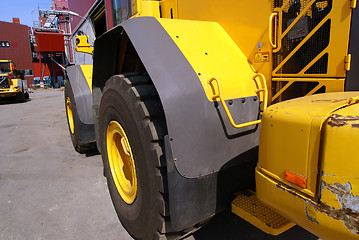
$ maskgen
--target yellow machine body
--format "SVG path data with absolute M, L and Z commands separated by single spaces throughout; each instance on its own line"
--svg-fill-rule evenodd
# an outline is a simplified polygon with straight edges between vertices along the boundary
M 321 94 L 290 100 L 273 105 L 264 112 L 262 121 L 260 138 L 259 159 L 256 171 L 256 183 L 257 195 L 260 200 L 267 204 L 287 218 L 324 239 L 359 239 L 358 217 L 359 211 L 359 184 L 358 180 L 359 172 L 357 166 L 359 160 L 355 143 L 359 141 L 358 114 L 359 116 L 359 92 Z
M 206 97 L 201 103 L 220 102 L 232 126 L 238 128 L 261 123 L 259 159 L 256 171 L 256 188 L 258 199 L 291 221 L 326 239 L 342 239 L 359 238 L 358 159 L 354 143 L 359 141 L 359 106 L 356 99 L 359 93 L 332 93 L 321 95 L 311 95 L 317 93 L 343 91 L 347 71 L 350 70 L 351 56 L 348 52 L 349 38 L 352 10 L 356 1 L 322 0 L 300 0 L 296 1 L 230 0 L 224 3 L 216 1 L 166 0 L 158 1 L 132 0 L 131 8 L 131 19 L 118 28 L 108 32 L 98 39 L 94 59 L 101 63 L 93 74 L 98 90 L 111 75 L 104 80 L 106 74 L 124 74 L 125 59 L 138 50 L 139 62 L 131 62 L 132 66 L 142 61 L 154 84 L 167 114 L 166 105 L 171 99 L 176 91 L 161 93 L 160 89 L 181 79 L 171 75 L 164 84 L 151 76 L 158 74 L 158 69 L 164 69 L 167 65 L 159 60 L 155 53 L 140 52 L 145 46 L 158 49 L 159 37 L 149 30 L 146 36 L 128 26 L 136 26 L 145 31 L 144 26 L 151 27 L 167 39 L 166 46 L 175 46 L 171 51 L 183 56 L 195 74 L 193 81 L 199 81 Z M 256 104 L 256 118 L 244 124 L 236 124 L 226 102 L 253 97 L 255 102 L 258 96 L 261 103 L 262 116 Z M 91 54 L 93 49 L 87 42 L 87 36 L 78 36 L 77 51 Z M 92 94 L 92 65 L 80 66 Z M 196 99 L 190 98 L 194 91 L 190 86 L 185 90 L 181 89 L 181 99 Z M 209 172 L 196 175 L 182 175 L 188 178 L 205 177 Z M 186 115 L 188 109 L 177 107 L 178 115 Z M 211 128 L 209 118 L 203 114 L 200 119 Z M 284 230 L 294 225 L 290 223 L 278 228 Z M 182 159 L 176 155 L 176 168 Z M 110 44 L 119 35 L 115 47 Z M 168 117 L 167 123 L 171 134 L 171 122 Z M 130 43 L 134 50 L 127 55 Z M 192 123 L 181 122 L 183 128 Z M 299 96 L 308 96 L 303 98 L 291 99 Z M 269 233 L 280 233 L 269 229 Z M 242 110 L 238 115 L 248 113 Z M 212 147 L 207 145 L 205 151 Z M 148 26 L 142 23 L 148 21 Z
M 263 3 L 259 1 L 232 1 L 227 4 L 220 4 L 214 1 L 207 1 L 165 0 L 163 1 L 141 1 L 140 7 L 136 17 L 145 16 L 161 17 L 160 22 L 185 56 L 198 75 L 209 101 L 213 101 L 213 97 L 218 91 L 217 83 L 209 84 L 208 81 L 214 78 L 220 82 L 223 100 L 257 95 L 257 91 L 264 83 L 258 85 L 258 81 L 265 81 L 266 84 L 270 83 L 269 44 L 265 44 L 268 38 L 267 34 L 268 18 L 271 12 L 271 2 Z M 261 49 L 268 58 L 265 62 L 254 64 L 254 59 L 258 42 L 264 42 Z M 253 80 L 257 73 L 263 74 L 263 80 Z M 256 7 L 256 18 L 249 12 Z M 237 14 L 238 9 L 249 9 L 241 14 Z M 257 9 L 256 4 L 263 6 Z M 265 94 L 261 94 L 262 101 Z
M 330 92 L 343 91 L 346 73 L 350 68 L 351 57 L 348 53 L 348 47 L 352 6 L 351 1 L 330 1 L 300 0 L 300 8 L 293 18 L 287 20 L 291 7 L 292 1 L 270 1 L 252 0 L 238 1 L 232 0 L 222 4 L 212 1 L 168 0 L 162 1 L 150 1 L 152 4 L 151 13 L 157 8 L 152 5 L 158 3 L 161 7 L 160 16 L 165 18 L 182 19 L 197 21 L 214 22 L 219 24 L 243 53 L 256 72 L 262 73 L 265 77 L 269 89 L 274 89 L 269 94 L 269 103 L 305 95 L 311 95 L 317 92 Z M 312 55 L 298 67 L 294 66 L 298 55 Z M 328 42 L 320 46 L 314 46 L 313 50 L 306 47 L 314 41 L 323 41 L 328 37 Z M 327 66 L 320 70 L 318 66 L 321 61 L 327 61 Z M 206 42 L 215 42 L 208 33 Z M 222 48 L 221 44 L 217 42 L 216 47 Z M 245 10 L 237 14 L 240 8 Z M 291 45 L 287 42 L 297 42 Z M 330 29 L 323 29 L 329 25 Z M 290 68 L 299 68 L 294 71 Z M 328 36 L 324 36 L 324 31 Z M 190 62 L 192 57 L 188 57 Z M 158 16 L 157 12 L 154 16 Z
M 16 83 L 16 85 L 11 85 L 10 88 L 4 89 L 0 89 L 0 98 L 12 97 L 16 96 L 19 92 L 19 88 Z
M 353 5 L 351 1 L 325 0 L 307 0 L 295 1 L 299 5 L 297 12 L 293 13 L 294 3 L 290 1 L 278 1 L 247 0 L 241 1 L 231 0 L 222 5 L 216 1 L 165 0 L 160 1 L 131 0 L 131 18 L 152 16 L 159 20 L 162 25 L 181 50 L 197 73 L 209 100 L 212 101 L 213 87 L 208 82 L 212 77 L 220 81 L 224 100 L 237 97 L 250 96 L 249 92 L 253 92 L 253 81 L 246 81 L 244 89 L 241 79 L 251 78 L 257 73 L 263 74 L 269 90 L 267 100 L 269 104 L 297 97 L 316 93 L 344 91 L 346 73 L 350 68 L 351 56 L 348 52 L 349 37 Z M 77 36 L 77 51 L 91 54 L 94 48 L 87 43 L 88 36 Z M 306 61 L 298 59 L 298 55 L 306 56 Z M 313 49 L 309 49 L 307 45 L 314 45 Z M 326 39 L 326 43 L 318 44 Z M 299 61 L 304 63 L 295 64 Z M 312 43 L 316 41 L 317 45 Z
M 224 99 L 230 99 L 242 97 L 252 96 L 256 95 L 256 84 L 253 78 L 256 74 L 251 67 L 247 60 L 246 56 L 225 31 L 218 23 L 214 22 L 179 20 L 161 19 L 160 22 L 188 60 L 196 73 L 197 73 L 209 101 L 212 101 L 213 90 L 208 81 L 214 77 L 220 81 Z
M 0 72 L 0 98 L 14 97 L 21 93 L 22 93 L 22 85 L 20 90 L 20 88 L 19 84 L 22 84 L 22 80 L 17 78 L 15 78 L 14 73 L 14 66 L 11 60 L 0 60 L 1 69 Z
M 276 104 L 264 111 L 262 118 L 260 141 L 260 157 L 256 172 L 256 186 L 259 199 L 292 221 L 325 239 L 358 238 L 358 187 L 357 177 L 359 173 L 354 166 L 358 160 L 354 151 L 334 151 L 338 132 L 342 135 L 342 149 L 352 148 L 354 142 L 359 140 L 358 135 L 352 132 L 357 130 L 356 119 L 353 115 L 342 130 L 332 126 L 329 119 L 345 109 L 358 113 L 358 109 L 350 109 L 359 104 L 348 106 L 349 98 L 358 96 L 358 93 L 331 94 L 308 96 L 316 93 L 344 91 L 346 73 L 350 68 L 351 56 L 348 52 L 348 47 L 352 6 L 351 1 L 324 1 L 306 0 L 298 1 L 301 5 L 294 17 L 290 17 L 291 1 L 231 1 L 221 4 L 214 1 L 165 0 L 142 5 L 145 16 L 164 17 L 170 19 L 159 19 L 159 21 L 185 56 L 197 74 L 209 101 L 218 100 L 217 87 L 207 83 L 213 78 L 219 80 L 224 100 L 253 95 L 253 90 L 257 95 L 263 84 L 257 85 L 249 80 L 257 73 L 263 74 L 266 84 L 273 91 L 267 93 L 269 104 L 300 96 L 308 97 Z M 317 37 L 327 31 L 328 42 L 320 46 L 315 45 L 315 41 L 326 41 L 326 37 Z M 337 159 L 342 163 L 346 162 L 341 170 L 336 168 L 338 164 Z M 299 56 L 314 53 L 304 61 Z M 160 14 L 156 12 L 157 4 L 161 6 Z M 309 44 L 314 44 L 316 48 L 309 50 Z M 319 67 L 323 61 L 327 64 L 324 68 Z M 247 9 L 239 14 L 237 9 Z M 347 175 L 349 168 L 353 172 Z M 151 10 L 145 11 L 146 6 Z

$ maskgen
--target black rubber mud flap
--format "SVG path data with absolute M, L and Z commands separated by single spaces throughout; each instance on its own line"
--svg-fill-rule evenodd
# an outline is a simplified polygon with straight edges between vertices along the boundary
M 94 124 L 85 124 L 81 122 L 78 116 L 77 108 L 70 82 L 68 80 L 65 85 L 65 92 L 64 94 L 65 98 L 65 102 L 66 114 L 69 131 L 73 146 L 76 151 L 80 153 L 84 153 L 96 150 L 96 145 L 93 138 L 94 134 Z M 73 117 L 74 131 L 72 132 L 70 127 L 69 120 L 68 110 L 66 106 L 68 99 L 69 99 Z

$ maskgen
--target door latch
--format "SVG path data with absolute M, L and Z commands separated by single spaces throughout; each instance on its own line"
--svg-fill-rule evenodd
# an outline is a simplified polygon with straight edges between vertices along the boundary
M 344 67 L 346 71 L 350 71 L 351 67 L 351 54 L 349 54 L 345 57 L 344 62 Z
M 357 6 L 357 0 L 351 0 L 351 6 L 349 6 L 353 9 L 355 9 Z

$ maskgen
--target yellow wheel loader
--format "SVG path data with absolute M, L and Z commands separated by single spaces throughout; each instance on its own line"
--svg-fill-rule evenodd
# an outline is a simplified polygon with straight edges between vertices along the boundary
M 135 239 L 177 238 L 197 228 L 232 203 L 232 211 L 255 226 L 270 234 L 278 234 L 297 224 L 324 239 L 359 239 L 359 156 L 356 151 L 356 144 L 359 140 L 359 92 L 344 92 L 345 86 L 358 80 L 358 75 L 346 76 L 352 63 L 349 48 L 353 50 L 359 32 L 350 26 L 355 16 L 356 1 L 324 0 L 232 0 L 224 2 L 215 1 L 165 0 L 159 1 L 130 0 L 126 1 L 113 1 L 115 27 L 98 37 L 92 47 L 88 42 L 88 36 L 77 36 L 77 52 L 93 53 L 93 65 L 75 65 L 67 68 L 69 81 L 65 91 L 65 98 L 70 134 L 78 136 L 73 146 L 95 144 L 102 155 L 104 170 L 113 204 L 121 223 Z M 81 124 L 87 127 L 76 127 L 76 122 Z
M 19 102 L 23 102 L 27 99 L 29 99 L 28 87 L 27 86 L 27 81 L 20 78 L 15 72 L 16 72 L 14 63 L 10 60 L 0 60 L 0 99 L 7 99 L 14 98 Z

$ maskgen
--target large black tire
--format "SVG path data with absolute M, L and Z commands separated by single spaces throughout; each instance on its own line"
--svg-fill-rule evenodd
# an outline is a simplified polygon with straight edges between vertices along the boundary
M 29 93 L 27 92 L 25 92 L 25 100 L 29 100 L 30 98 Z
M 129 233 L 136 239 L 158 239 L 165 236 L 165 233 L 169 231 L 169 216 L 166 169 L 165 162 L 163 137 L 167 134 L 167 130 L 162 106 L 155 89 L 150 79 L 147 75 L 135 74 L 127 74 L 126 76 L 118 75 L 111 77 L 106 83 L 101 101 L 99 113 L 99 118 L 100 144 L 105 173 L 113 204 L 120 220 Z M 128 139 L 133 156 L 137 180 L 137 196 L 131 204 L 126 203 L 120 195 L 115 183 L 110 167 L 107 146 L 107 131 L 109 124 L 114 121 L 118 122 L 122 127 Z
M 84 153 L 96 150 L 96 146 L 95 142 L 85 142 L 81 141 L 80 136 L 80 129 L 84 129 L 81 131 L 85 131 L 90 129 L 94 127 L 93 126 L 86 124 L 82 123 L 79 119 L 76 106 L 76 103 L 74 99 L 74 96 L 70 83 L 67 81 L 65 85 L 65 94 L 64 92 L 65 100 L 65 105 L 67 121 L 70 135 L 73 146 L 76 151 L 80 153 Z M 73 125 L 70 124 L 71 120 Z M 68 112 L 71 111 L 71 113 Z
M 22 92 L 21 92 L 17 94 L 16 97 L 16 102 L 17 102 L 21 103 L 26 101 L 26 98 L 24 93 Z

